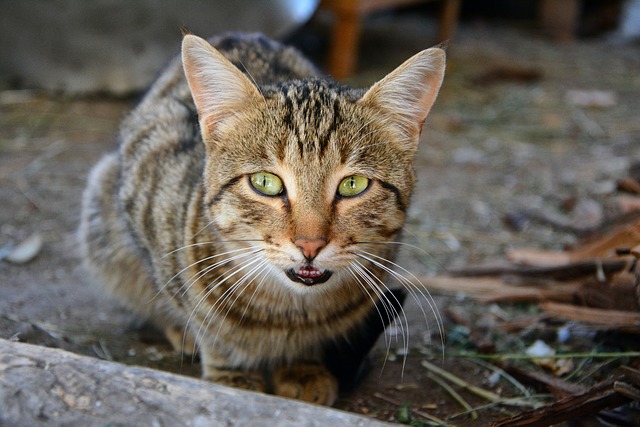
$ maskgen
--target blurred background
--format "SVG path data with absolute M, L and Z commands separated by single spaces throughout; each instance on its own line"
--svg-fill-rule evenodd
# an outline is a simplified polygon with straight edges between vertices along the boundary
M 578 244 L 585 234 L 640 210 L 640 194 L 622 193 L 620 184 L 627 176 L 640 183 L 640 0 L 237 0 L 233 1 L 159 0 L 0 0 L 0 337 L 57 346 L 95 357 L 198 375 L 198 361 L 180 359 L 165 342 L 141 332 L 130 313 L 95 294 L 79 264 L 75 237 L 82 193 L 89 169 L 104 153 L 116 147 L 118 124 L 180 46 L 182 26 L 203 37 L 225 31 L 258 31 L 298 47 L 329 74 L 354 86 L 367 87 L 420 50 L 442 43 L 447 44 L 447 74 L 437 102 L 428 117 L 415 162 L 418 180 L 407 220 L 398 263 L 429 285 L 429 279 L 460 267 L 501 260 L 514 248 L 560 250 Z M 505 415 L 503 409 L 471 400 L 483 408 L 475 421 L 430 379 L 420 362 L 430 357 L 475 384 L 511 397 L 521 393 L 503 380 L 490 382 L 494 372 L 464 359 L 443 359 L 444 343 L 436 325 L 436 311 L 443 317 L 446 355 L 464 350 L 492 352 L 522 352 L 536 339 L 544 339 L 560 351 L 637 351 L 637 340 L 597 333 L 597 329 L 579 322 L 565 322 L 546 315 L 533 303 L 482 304 L 455 289 L 444 289 L 426 320 L 413 300 L 406 307 L 411 326 L 411 348 L 408 355 L 392 337 L 374 352 L 374 366 L 386 366 L 337 404 L 341 408 L 395 422 L 407 422 L 396 415 L 403 401 L 464 426 L 484 426 Z M 575 383 L 590 384 L 604 379 L 620 358 L 577 362 L 570 374 Z M 562 343 L 554 339 L 559 328 L 572 331 Z
M 88 2 L 76 0 L 25 0 L 17 2 L 3 1 L 0 22 L 0 84 L 8 88 L 33 88 L 60 91 L 69 94 L 104 93 L 120 95 L 141 90 L 148 85 L 169 56 L 175 53 L 179 45 L 181 26 L 203 36 L 226 31 L 256 31 L 297 45 L 315 58 L 321 58 L 329 73 L 340 79 L 351 76 L 357 68 L 362 36 L 369 24 L 385 20 L 391 22 L 394 16 L 416 15 L 424 21 L 406 29 L 400 35 L 408 39 L 421 38 L 425 46 L 448 40 L 451 45 L 455 44 L 455 31 L 459 23 L 506 22 L 528 29 L 531 33 L 563 42 L 604 35 L 621 40 L 632 40 L 640 35 L 640 6 L 638 0 L 494 0 L 481 2 L 456 0 L 248 0 L 227 1 L 177 0 L 99 0 Z M 426 27 L 434 27 L 431 34 L 426 33 Z M 387 38 L 397 37 L 389 31 Z

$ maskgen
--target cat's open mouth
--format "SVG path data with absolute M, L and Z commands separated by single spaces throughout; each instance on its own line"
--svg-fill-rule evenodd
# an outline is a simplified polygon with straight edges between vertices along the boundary
M 306 265 L 296 269 L 289 269 L 285 272 L 288 277 L 293 281 L 301 283 L 309 286 L 317 284 L 326 282 L 332 275 L 332 271 L 328 270 L 321 270 L 314 267 L 310 265 Z

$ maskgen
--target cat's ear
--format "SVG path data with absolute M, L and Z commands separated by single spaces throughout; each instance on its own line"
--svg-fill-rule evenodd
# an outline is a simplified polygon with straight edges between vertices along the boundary
M 422 130 L 422 126 L 436 98 L 444 76 L 446 57 L 444 50 L 437 48 L 433 48 L 422 51 L 410 58 L 380 81 L 373 85 L 365 94 L 359 102 L 373 107 L 382 112 L 391 123 L 398 125 L 403 133 L 411 140 L 416 140 Z
M 256 86 L 235 66 L 205 40 L 193 35 L 189 34 L 184 37 L 182 44 L 182 59 L 184 70 L 198 113 L 203 137 L 206 141 L 213 137 L 216 130 L 228 119 L 241 112 L 256 99 L 260 99 L 260 94 Z

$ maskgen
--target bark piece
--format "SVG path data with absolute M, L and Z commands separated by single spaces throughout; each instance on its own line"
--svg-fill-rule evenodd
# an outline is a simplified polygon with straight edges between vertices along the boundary
M 640 210 L 640 195 L 619 195 L 616 199 L 616 204 L 621 213 L 626 214 L 637 214 Z
M 602 260 L 580 260 L 572 262 L 565 257 L 563 252 L 543 251 L 528 249 L 510 251 L 508 257 L 514 262 L 525 265 L 489 266 L 468 267 L 450 272 L 456 276 L 462 277 L 479 276 L 513 276 L 536 279 L 552 279 L 561 281 L 574 280 L 589 276 L 600 274 L 610 275 L 618 272 L 629 266 L 628 260 L 621 258 Z M 556 264 L 551 261 L 554 257 Z
M 634 273 L 625 271 L 617 274 L 606 281 L 592 279 L 585 282 L 576 293 L 575 304 L 596 308 L 608 309 L 624 311 L 630 311 L 640 313 L 640 304 L 636 297 L 637 279 Z
M 634 333 L 640 333 L 640 313 L 620 310 L 591 308 L 587 307 L 581 307 L 573 305 L 550 302 L 545 302 L 538 305 L 544 312 L 555 317 L 570 321 L 581 322 L 593 325 L 598 328 L 603 329 L 614 329 L 620 331 Z
M 555 376 L 539 371 L 529 370 L 523 369 L 513 365 L 508 365 L 503 368 L 507 372 L 518 379 L 543 385 L 556 397 L 563 397 L 580 394 L 586 392 L 586 387 L 581 385 L 569 382 Z
M 640 182 L 635 179 L 631 177 L 626 177 L 619 180 L 617 184 L 618 190 L 621 191 L 640 195 Z
M 544 427 L 590 415 L 594 415 L 607 408 L 616 408 L 637 399 L 639 395 L 637 379 L 639 372 L 628 367 L 623 367 L 622 374 L 616 378 L 599 383 L 580 394 L 566 397 L 553 403 L 491 424 L 492 427 Z
M 479 277 L 468 278 L 444 276 L 436 276 L 419 280 L 428 290 L 445 294 L 456 295 L 461 293 L 468 294 L 479 301 L 488 302 L 497 302 L 501 301 L 520 302 L 526 301 L 537 302 L 549 300 L 567 302 L 571 301 L 575 292 L 579 285 L 574 283 L 562 283 L 552 282 L 546 285 L 536 286 L 515 286 L 504 283 L 501 279 L 487 277 L 477 278 Z

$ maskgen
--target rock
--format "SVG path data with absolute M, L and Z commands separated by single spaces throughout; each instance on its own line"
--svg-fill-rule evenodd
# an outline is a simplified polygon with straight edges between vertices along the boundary
M 302 402 L 231 388 L 200 380 L 145 368 L 133 367 L 77 355 L 62 350 L 0 340 L 0 425 L 23 426 L 78 425 L 87 426 L 121 425 L 196 426 L 255 426 L 268 425 L 272 427 L 307 426 L 382 427 L 391 425 L 373 419 Z

